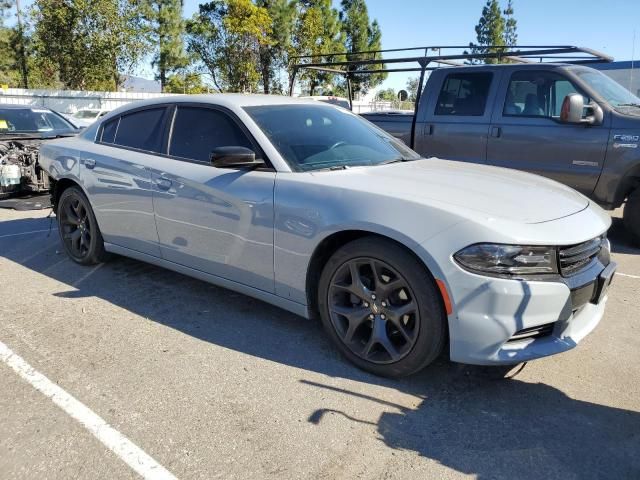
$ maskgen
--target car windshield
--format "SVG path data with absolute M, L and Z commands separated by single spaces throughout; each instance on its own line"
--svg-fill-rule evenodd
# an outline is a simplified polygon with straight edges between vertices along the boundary
M 74 118 L 83 119 L 92 119 L 97 117 L 99 112 L 100 111 L 94 110 L 81 110 L 73 114 Z
M 293 104 L 287 105 L 252 106 L 244 108 L 269 139 L 293 170 L 298 171 L 378 165 L 391 162 L 417 159 L 421 157 L 396 139 L 372 124 L 344 109 L 325 105 Z
M 70 123 L 61 116 L 49 110 L 42 109 L 22 108 L 0 108 L 0 134 L 7 133 L 32 133 L 39 132 L 74 133 L 78 130 Z
M 640 106 L 640 99 L 624 87 L 606 75 L 599 71 L 593 70 L 576 70 L 576 74 L 614 108 L 621 107 L 629 107 Z

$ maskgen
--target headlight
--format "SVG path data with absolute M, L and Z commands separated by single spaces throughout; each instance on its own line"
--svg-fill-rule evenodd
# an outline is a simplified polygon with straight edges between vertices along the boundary
M 454 259 L 465 268 L 477 272 L 492 275 L 518 275 L 558 273 L 556 249 L 552 247 L 490 244 L 476 244 L 462 249 L 454 255 Z

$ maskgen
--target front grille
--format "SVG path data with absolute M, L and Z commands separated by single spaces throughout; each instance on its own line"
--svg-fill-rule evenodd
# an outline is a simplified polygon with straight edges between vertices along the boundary
M 551 335 L 554 327 L 554 323 L 546 324 L 534 327 L 526 328 L 518 331 L 507 341 L 512 342 L 528 339 L 535 339 L 540 338 Z
M 597 257 L 601 250 L 604 237 L 599 237 L 580 244 L 566 247 L 560 247 L 559 252 L 560 271 L 563 276 L 570 276 L 579 272 L 589 265 L 593 259 Z

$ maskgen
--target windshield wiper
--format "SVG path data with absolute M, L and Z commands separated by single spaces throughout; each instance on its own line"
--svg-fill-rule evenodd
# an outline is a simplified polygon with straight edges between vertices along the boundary
M 616 105 L 619 107 L 640 107 L 640 103 L 624 103 Z

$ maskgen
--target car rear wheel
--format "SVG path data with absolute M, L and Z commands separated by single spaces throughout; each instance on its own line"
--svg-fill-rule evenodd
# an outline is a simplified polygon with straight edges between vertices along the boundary
M 629 195 L 624 208 L 623 220 L 625 227 L 632 237 L 632 241 L 636 246 L 640 247 L 640 186 Z
M 378 375 L 393 377 L 401 377 L 417 372 L 433 361 L 442 351 L 446 336 L 446 319 L 441 299 L 433 278 L 421 263 L 412 255 L 400 246 L 388 240 L 372 237 L 355 240 L 342 247 L 329 259 L 320 278 L 318 303 L 321 319 L 326 330 L 341 352 L 358 367 Z
M 87 198 L 79 187 L 68 187 L 61 195 L 57 207 L 57 214 L 59 235 L 65 250 L 69 257 L 77 263 L 84 265 L 98 264 L 106 259 L 106 253 L 104 249 L 104 242 L 89 202 Z

